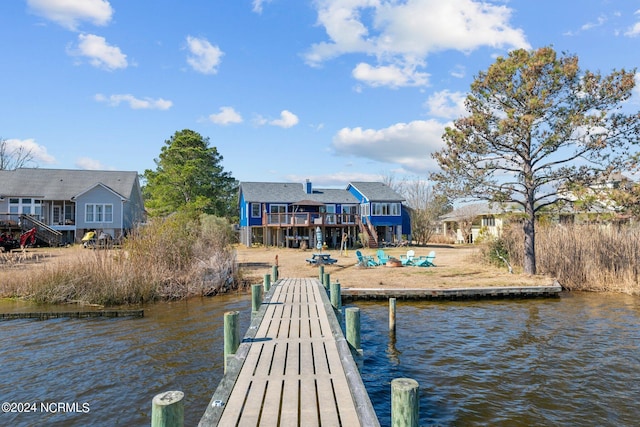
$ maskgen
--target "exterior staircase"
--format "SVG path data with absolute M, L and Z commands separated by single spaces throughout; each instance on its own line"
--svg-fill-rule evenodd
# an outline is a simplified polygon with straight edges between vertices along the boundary
M 367 238 L 368 246 L 370 248 L 378 248 L 377 234 L 370 224 L 369 222 L 365 223 L 358 217 L 358 221 L 357 221 L 359 228 L 360 232 Z
M 46 243 L 50 246 L 57 246 L 62 244 L 62 234 L 60 231 L 53 229 L 44 223 L 36 219 L 29 215 L 21 214 L 20 219 L 21 229 L 23 232 L 31 229 L 35 227 L 36 229 L 36 238 Z

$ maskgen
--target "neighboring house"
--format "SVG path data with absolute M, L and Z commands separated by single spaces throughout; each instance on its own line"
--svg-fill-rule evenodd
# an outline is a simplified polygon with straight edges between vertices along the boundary
M 326 189 L 314 188 L 309 180 L 304 184 L 296 183 L 241 182 L 239 187 L 240 233 L 240 242 L 248 246 L 255 243 L 269 245 L 292 247 L 306 246 L 312 248 L 317 244 L 316 230 L 319 228 L 322 233 L 323 244 L 333 248 L 339 248 L 344 240 L 349 247 L 354 244 L 359 234 L 364 235 L 370 247 L 377 247 L 381 242 L 401 239 L 402 235 L 410 235 L 410 223 L 406 209 L 402 204 L 404 198 L 384 184 L 375 182 L 352 182 L 344 189 Z
M 70 243 L 79 241 L 87 230 L 95 230 L 104 232 L 115 238 L 120 238 L 137 224 L 143 222 L 145 218 L 144 206 L 137 172 L 127 171 L 105 171 L 23 168 L 15 170 L 0 170 L 0 226 L 11 227 L 18 224 L 22 232 L 36 225 L 39 233 L 38 237 L 50 243 Z
M 453 238 L 456 243 L 474 243 L 481 235 L 499 237 L 501 234 L 505 219 L 506 213 L 511 213 L 518 212 L 518 209 L 511 207 L 506 208 L 498 204 L 480 203 L 475 203 L 460 207 L 439 218 L 443 225 L 443 232 L 445 236 Z

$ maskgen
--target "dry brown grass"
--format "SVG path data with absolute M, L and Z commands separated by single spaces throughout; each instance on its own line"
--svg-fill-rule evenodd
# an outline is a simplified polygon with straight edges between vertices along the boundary
M 323 251 L 339 261 L 335 264 L 324 267 L 326 273 L 330 273 L 332 281 L 337 280 L 346 288 L 431 288 L 435 289 L 501 286 L 530 286 L 551 285 L 554 279 L 544 276 L 531 276 L 519 274 L 509 274 L 507 268 L 501 268 L 484 263 L 480 258 L 479 247 L 470 246 L 431 245 L 427 247 L 399 248 L 389 248 L 384 251 L 397 259 L 409 249 L 415 250 L 417 256 L 426 255 L 432 250 L 436 251 L 435 267 L 388 267 L 382 266 L 366 268 L 358 266 L 355 251 L 349 250 L 346 254 L 339 251 Z M 248 248 L 244 246 L 237 246 L 237 259 L 241 264 L 241 271 L 244 280 L 254 283 L 261 283 L 265 274 L 271 273 L 271 266 L 278 260 L 280 277 L 317 277 L 319 268 L 304 261 L 310 258 L 313 250 L 302 251 L 298 249 L 272 248 Z M 375 255 L 375 249 L 360 249 L 364 255 Z M 243 267 L 243 263 L 253 265 Z

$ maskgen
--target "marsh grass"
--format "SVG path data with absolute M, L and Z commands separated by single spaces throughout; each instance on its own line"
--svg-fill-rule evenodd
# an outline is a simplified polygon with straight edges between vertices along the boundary
M 233 236 L 229 224 L 223 219 L 207 216 L 195 220 L 179 214 L 163 219 L 158 219 L 131 234 L 119 249 L 105 250 L 76 250 L 77 256 L 65 261 L 45 263 L 40 268 L 18 269 L 3 273 L 0 288 L 0 296 L 25 298 L 40 303 L 65 303 L 74 302 L 105 305 L 138 304 L 160 300 L 180 299 L 195 296 L 208 296 L 231 289 L 237 282 L 237 271 L 235 255 L 232 245 Z
M 536 234 L 536 257 L 538 273 L 555 277 L 564 288 L 571 290 L 620 292 L 631 294 L 640 294 L 639 272 L 640 252 L 640 228 L 627 226 L 620 227 L 597 225 L 551 225 L 538 227 Z M 500 240 L 487 245 L 484 251 L 485 257 L 497 263 L 491 256 L 496 249 L 507 255 L 511 263 L 521 269 L 523 262 L 523 235 L 518 226 L 507 228 Z

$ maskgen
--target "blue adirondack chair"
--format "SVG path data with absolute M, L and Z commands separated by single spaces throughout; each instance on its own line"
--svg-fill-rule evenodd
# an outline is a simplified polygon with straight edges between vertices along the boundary
M 400 258 L 402 265 L 413 265 L 413 263 L 415 256 L 415 251 L 413 250 L 408 250 L 406 255 L 401 255 Z
M 436 255 L 435 251 L 431 251 L 426 257 L 422 256 L 418 258 L 413 261 L 413 265 L 423 267 L 435 267 L 433 260 L 434 260 Z
M 386 265 L 386 264 L 389 259 L 389 258 L 384 252 L 382 249 L 378 249 L 377 252 L 378 264 L 381 265 Z
M 376 266 L 378 265 L 372 256 L 366 256 L 361 253 L 362 252 L 358 250 L 357 249 L 356 254 L 358 261 L 358 265 L 365 267 L 369 267 Z

